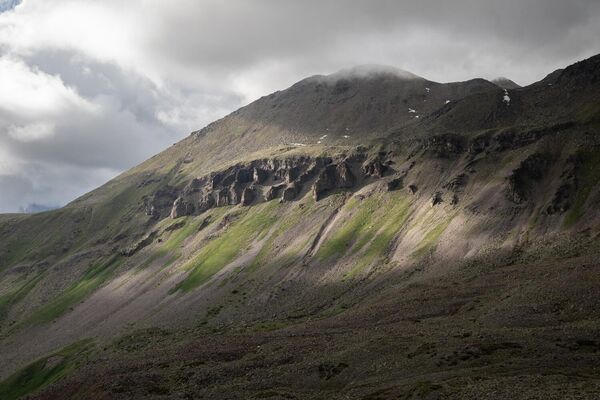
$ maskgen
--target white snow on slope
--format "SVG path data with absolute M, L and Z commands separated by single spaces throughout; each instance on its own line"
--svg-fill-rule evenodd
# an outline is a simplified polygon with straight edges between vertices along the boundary
M 508 94 L 508 91 L 506 90 L 504 90 L 503 101 L 504 103 L 505 101 L 506 105 L 509 105 L 511 100 Z

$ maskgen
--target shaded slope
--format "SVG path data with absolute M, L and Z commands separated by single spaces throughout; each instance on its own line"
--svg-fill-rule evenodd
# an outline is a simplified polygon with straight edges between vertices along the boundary
M 581 266 L 580 253 L 588 264 L 597 252 L 600 215 L 597 57 L 564 69 L 529 87 L 507 92 L 484 80 L 442 85 L 396 71 L 380 70 L 366 75 L 361 69 L 332 76 L 308 78 L 286 90 L 261 99 L 202 130 L 60 210 L 28 216 L 0 216 L 0 344 L 2 377 L 73 342 L 93 336 L 103 346 L 97 363 L 57 389 L 62 397 L 85 382 L 87 398 L 203 394 L 210 396 L 235 382 L 237 397 L 264 396 L 267 388 L 241 382 L 250 362 L 260 363 L 260 356 L 249 349 L 270 342 L 259 331 L 283 329 L 282 346 L 263 359 L 301 368 L 311 378 L 290 382 L 288 372 L 254 364 L 255 371 L 280 378 L 263 381 L 300 397 L 317 396 L 318 391 L 302 392 L 302 382 L 324 390 L 339 374 L 343 379 L 329 392 L 348 384 L 346 394 L 369 397 L 417 393 L 422 382 L 459 397 L 452 381 L 464 383 L 473 372 L 498 374 L 490 384 L 503 386 L 506 360 L 519 363 L 516 375 L 531 383 L 537 379 L 527 371 L 540 367 L 533 358 L 522 356 L 520 348 L 547 355 L 546 372 L 564 368 L 584 374 L 590 364 L 576 365 L 575 358 L 548 344 L 526 340 L 535 325 L 543 335 L 552 335 L 552 325 L 569 330 L 569 343 L 593 336 L 597 321 L 593 282 L 596 276 Z M 181 382 L 173 359 L 187 349 L 179 347 L 182 340 L 197 349 L 204 339 L 223 351 L 193 352 L 187 362 L 206 362 L 197 381 Z M 91 382 L 89 376 L 105 375 L 112 363 L 125 366 L 117 379 L 127 382 L 144 358 L 165 364 L 164 372 L 142 373 L 142 383 L 111 386 L 107 381 Z M 356 354 L 317 339 L 319 358 L 309 351 L 296 362 L 281 362 L 303 342 L 293 338 L 322 336 L 332 340 L 341 332 Z M 551 263 L 550 276 L 561 276 L 559 259 L 572 266 L 570 299 L 559 294 L 559 279 L 545 287 L 542 264 Z M 385 356 L 394 330 L 404 338 L 391 354 L 425 365 L 410 377 L 393 371 L 413 371 L 413 362 L 389 367 Z M 439 332 L 442 326 L 473 335 L 466 346 L 458 336 L 445 352 Z M 485 383 L 471 382 L 474 392 L 485 398 Z M 492 372 L 470 358 L 473 354 L 494 365 Z M 350 384 L 365 368 L 369 370 L 359 388 Z M 164 358 L 150 342 L 169 349 Z M 452 365 L 471 363 L 450 374 Z M 520 281 L 532 288 L 519 294 Z M 493 349 L 491 343 L 518 343 Z M 501 270 L 521 275 L 515 281 Z M 580 310 L 569 308 L 570 301 L 581 305 Z M 212 369 L 234 372 L 210 375 Z M 226 334 L 220 341 L 211 331 Z M 554 355 L 564 364 L 550 363 Z M 516 323 L 519 333 L 506 328 Z

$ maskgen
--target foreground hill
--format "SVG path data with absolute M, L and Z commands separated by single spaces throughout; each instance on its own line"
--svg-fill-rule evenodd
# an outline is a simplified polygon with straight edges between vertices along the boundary
M 391 68 L 364 67 L 306 79 L 285 90 L 266 96 L 210 125 L 62 209 L 34 215 L 3 215 L 0 221 L 0 398 L 16 398 L 31 392 L 35 398 L 505 398 L 594 398 L 600 388 L 596 359 L 600 349 L 598 244 L 600 191 L 600 55 L 555 72 L 536 84 L 510 90 L 484 80 L 442 84 Z

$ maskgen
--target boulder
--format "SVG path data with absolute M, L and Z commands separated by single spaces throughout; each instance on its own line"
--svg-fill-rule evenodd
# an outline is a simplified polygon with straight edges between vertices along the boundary
M 387 189 L 388 191 L 392 191 L 400 189 L 403 187 L 403 178 L 401 177 L 396 177 L 388 182 L 387 185 Z

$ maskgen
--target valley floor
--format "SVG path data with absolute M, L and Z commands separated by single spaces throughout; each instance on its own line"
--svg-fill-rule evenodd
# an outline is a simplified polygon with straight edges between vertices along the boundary
M 38 392 L 34 399 L 79 398 L 96 399 L 164 398 L 183 399 L 542 399 L 597 399 L 600 392 L 600 262 L 593 252 L 557 260 L 521 260 L 493 266 L 480 264 L 399 272 L 381 279 L 380 293 L 348 309 L 340 308 L 337 314 L 316 320 L 287 320 L 252 326 L 229 327 L 211 332 L 201 326 L 184 330 L 152 329 L 136 331 L 108 344 L 97 344 L 66 378 Z

